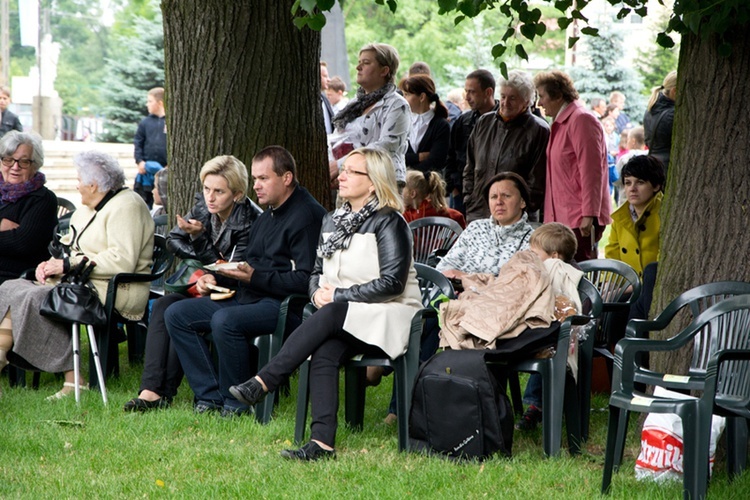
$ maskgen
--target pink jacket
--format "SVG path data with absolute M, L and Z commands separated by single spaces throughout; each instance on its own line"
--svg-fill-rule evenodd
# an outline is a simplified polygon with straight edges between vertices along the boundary
M 595 116 L 589 112 L 577 100 L 566 106 L 558 115 L 552 124 L 549 142 L 547 146 L 547 171 L 544 211 L 544 222 L 560 222 L 572 228 L 579 228 L 583 216 L 595 217 L 601 227 L 611 223 L 611 211 L 608 180 L 608 170 L 606 152 L 606 143 L 603 128 Z

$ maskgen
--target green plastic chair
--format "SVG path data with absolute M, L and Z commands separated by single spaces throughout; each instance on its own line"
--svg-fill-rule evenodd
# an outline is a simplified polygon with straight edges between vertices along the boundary
M 579 282 L 578 290 L 585 314 L 570 316 L 561 323 L 555 354 L 552 358 L 540 359 L 529 359 L 508 363 L 509 379 L 515 408 L 521 395 L 517 376 L 513 376 L 513 372 L 539 373 L 542 378 L 542 417 L 543 446 L 545 454 L 549 457 L 559 456 L 561 446 L 563 413 L 566 418 L 566 427 L 569 451 L 571 455 L 580 453 L 581 436 L 580 425 L 580 406 L 577 387 L 571 373 L 567 370 L 567 355 L 570 343 L 571 330 L 574 325 L 586 325 L 600 317 L 602 310 L 602 302 L 596 287 L 584 278 Z
M 413 221 L 409 223 L 413 238 L 414 243 L 413 248 L 414 263 L 429 264 L 434 260 L 436 252 L 444 255 L 453 245 L 463 231 L 460 225 L 455 221 L 446 217 L 424 217 Z
M 646 328 L 653 328 L 655 322 L 631 321 L 628 326 L 627 337 L 621 340 L 616 347 L 606 451 L 601 493 L 609 493 L 613 471 L 618 469 L 622 461 L 629 414 L 634 411 L 645 413 L 676 413 L 683 421 L 683 437 L 684 498 L 701 499 L 706 496 L 709 473 L 709 449 L 712 413 L 725 414 L 731 423 L 728 427 L 727 444 L 730 451 L 728 457 L 738 456 L 737 447 L 742 447 L 746 455 L 747 437 L 746 419 L 750 416 L 750 301 L 750 295 L 739 295 L 719 302 L 699 314 L 688 326 L 675 336 L 666 340 L 639 338 Z M 642 362 L 646 353 L 674 351 L 692 344 L 693 356 L 690 370 L 685 377 L 673 377 L 644 368 Z M 697 389 L 702 391 L 700 396 L 687 399 L 675 399 L 652 396 L 635 389 L 638 382 L 684 391 Z M 744 428 L 744 436 L 736 434 Z
M 609 259 L 595 259 L 578 263 L 584 275 L 598 290 L 602 299 L 602 315 L 597 321 L 595 334 L 587 337 L 579 346 L 579 363 L 578 384 L 580 395 L 581 437 L 584 441 L 588 440 L 591 403 L 591 393 L 594 357 L 605 357 L 610 380 L 613 372 L 612 365 L 613 355 L 611 350 L 624 334 L 629 311 L 632 303 L 637 300 L 641 292 L 641 283 L 637 272 L 629 265 L 621 261 Z
M 345 420 L 352 429 L 361 430 L 363 426 L 366 389 L 366 367 L 371 365 L 394 368 L 394 386 L 396 394 L 399 451 L 408 451 L 408 419 L 414 383 L 419 366 L 419 354 L 423 325 L 423 315 L 434 313 L 434 309 L 426 308 L 417 312 L 412 319 L 410 335 L 406 353 L 394 360 L 387 357 L 361 356 L 345 362 Z M 438 271 L 428 266 L 415 263 L 423 304 L 427 306 L 434 297 L 436 287 L 450 298 L 454 298 L 454 292 L 449 280 Z M 309 360 L 300 365 L 295 433 L 295 443 L 303 443 L 305 435 L 309 397 Z M 305 318 L 313 313 L 315 309 L 311 304 L 306 307 Z

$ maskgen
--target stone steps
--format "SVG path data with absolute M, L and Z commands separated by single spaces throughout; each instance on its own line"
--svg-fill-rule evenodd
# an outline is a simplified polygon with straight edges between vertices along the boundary
M 52 191 L 58 196 L 69 200 L 78 207 L 81 203 L 80 195 L 77 190 L 77 172 L 73 162 L 74 156 L 83 151 L 96 150 L 104 152 L 116 158 L 125 173 L 127 186 L 132 188 L 137 171 L 134 161 L 133 144 L 98 143 L 86 142 L 44 140 L 43 145 L 45 152 L 45 161 L 41 171 L 45 174 L 47 180 L 46 187 Z

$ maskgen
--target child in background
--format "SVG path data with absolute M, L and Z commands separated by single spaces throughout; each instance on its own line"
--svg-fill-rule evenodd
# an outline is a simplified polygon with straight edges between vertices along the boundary
M 164 97 L 164 89 L 159 86 L 148 91 L 147 100 L 147 107 L 149 115 L 140 122 L 134 140 L 134 149 L 135 161 L 138 166 L 138 173 L 135 180 L 134 189 L 144 200 L 151 211 L 154 201 L 153 195 L 154 183 L 154 175 L 167 165 L 167 151 Z
M 439 173 L 433 171 L 426 174 L 415 170 L 407 170 L 406 177 L 406 184 L 403 191 L 403 197 L 405 208 L 404 217 L 408 223 L 419 218 L 437 216 L 451 218 L 459 224 L 463 230 L 466 226 L 465 219 L 459 211 L 449 208 L 446 203 L 446 193 L 445 182 Z
M 23 132 L 23 127 L 17 115 L 7 109 L 11 101 L 11 92 L 9 88 L 5 86 L 0 86 L 0 138 L 6 133 L 12 130 Z

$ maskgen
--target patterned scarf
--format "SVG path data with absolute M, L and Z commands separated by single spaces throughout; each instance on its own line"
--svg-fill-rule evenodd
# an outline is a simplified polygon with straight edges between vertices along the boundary
M 383 99 L 384 96 L 391 92 L 395 91 L 395 87 L 394 83 L 389 83 L 379 89 L 367 95 L 362 87 L 357 90 L 356 99 L 352 99 L 334 118 L 333 123 L 337 130 L 342 130 L 351 122 L 362 115 L 366 109 Z
M 0 201 L 4 204 L 15 202 L 27 195 L 43 187 L 46 181 L 45 175 L 40 172 L 36 172 L 31 178 L 31 179 L 22 183 L 14 184 L 6 183 L 1 174 L 0 175 Z
M 332 218 L 336 229 L 329 237 L 317 250 L 318 256 L 325 258 L 329 258 L 337 249 L 348 249 L 352 236 L 368 217 L 369 218 L 377 209 L 379 202 L 375 195 L 357 212 L 353 212 L 348 201 L 333 213 Z

